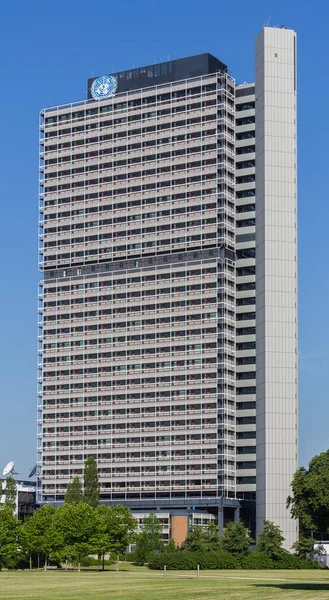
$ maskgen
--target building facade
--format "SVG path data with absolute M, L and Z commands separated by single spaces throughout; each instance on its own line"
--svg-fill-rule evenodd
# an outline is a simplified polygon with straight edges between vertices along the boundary
M 16 508 L 15 513 L 20 520 L 24 521 L 25 517 L 31 516 L 37 507 L 36 500 L 36 485 L 34 481 L 16 480 Z M 0 487 L 1 491 L 0 498 L 0 504 L 4 504 L 6 499 L 6 486 L 7 478 L 0 480 Z
M 223 525 L 226 509 L 231 515 L 254 505 L 257 479 L 262 459 L 256 452 L 258 409 L 265 400 L 256 393 L 256 336 L 256 234 L 257 110 L 254 85 L 237 86 L 224 64 L 209 53 L 93 79 L 88 82 L 88 100 L 45 109 L 40 114 L 40 268 L 44 273 L 39 292 L 39 352 L 38 427 L 39 501 L 62 503 L 67 485 L 75 475 L 82 476 L 84 460 L 92 454 L 98 463 L 102 502 L 123 503 L 140 510 L 200 507 L 213 511 Z M 278 44 L 292 31 L 264 29 L 279 33 Z

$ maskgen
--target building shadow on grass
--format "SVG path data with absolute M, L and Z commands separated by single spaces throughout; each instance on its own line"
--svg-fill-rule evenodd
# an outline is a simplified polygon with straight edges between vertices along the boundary
M 315 583 L 308 582 L 292 583 L 294 582 L 286 583 L 279 583 L 253 584 L 252 588 L 253 587 L 258 588 L 265 588 L 269 589 L 274 588 L 284 590 L 292 590 L 315 591 L 329 591 L 329 580 L 328 583 L 324 582 L 313 582 Z

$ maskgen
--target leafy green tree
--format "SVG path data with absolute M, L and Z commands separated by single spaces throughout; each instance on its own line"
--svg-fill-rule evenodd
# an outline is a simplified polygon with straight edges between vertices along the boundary
M 162 534 L 162 526 L 155 513 L 151 512 L 149 516 L 144 518 L 142 532 L 137 535 L 135 553 L 136 558 L 138 562 L 145 562 L 149 553 L 153 551 L 159 551 L 163 549 Z
M 259 551 L 265 553 L 270 559 L 277 560 L 283 556 L 284 552 L 282 545 L 285 539 L 282 534 L 280 527 L 275 525 L 272 521 L 265 520 L 263 530 L 259 536 L 257 545 Z
M 292 517 L 299 520 L 300 533 L 303 538 L 314 537 L 320 539 L 326 539 L 329 531 L 329 450 L 313 457 L 309 464 L 309 468 L 301 467 L 295 472 L 291 485 L 292 489 L 292 493 L 287 500 L 287 507 L 290 507 Z
M 41 507 L 34 512 L 32 516 L 26 518 L 23 524 L 20 537 L 22 550 L 31 558 L 32 552 L 37 552 L 42 554 L 45 559 L 45 569 L 50 559 L 58 559 L 64 546 L 64 537 L 61 531 L 60 532 L 55 523 L 55 514 L 58 509 L 48 504 Z
M 16 511 L 17 505 L 17 485 L 15 480 L 13 476 L 8 476 L 6 480 L 5 495 L 5 504 L 14 512 Z
M 187 535 L 186 539 L 183 543 L 181 547 L 183 550 L 199 552 L 205 552 L 213 550 L 219 550 L 222 546 L 222 538 L 218 534 L 218 527 L 215 526 L 214 522 L 210 522 L 208 526 L 204 528 L 198 525 L 193 526 Z
M 74 477 L 73 481 L 68 484 L 67 490 L 65 496 L 65 503 L 74 504 L 82 503 L 83 501 L 82 488 L 80 479 L 78 476 Z
M 83 502 L 95 508 L 99 505 L 100 493 L 100 488 L 98 478 L 98 472 L 96 460 L 91 456 L 85 461 L 84 470 L 84 491 Z
M 314 541 L 316 541 L 312 538 L 300 537 L 298 541 L 293 544 L 292 548 L 299 557 L 305 559 L 313 556 L 313 555 L 318 553 L 321 554 L 321 550 L 320 552 L 314 550 Z
M 91 553 L 95 552 L 95 533 L 97 525 L 96 516 L 96 511 L 90 506 L 84 503 L 76 504 L 65 504 L 56 509 L 54 517 L 54 524 L 56 529 L 63 539 L 63 548 L 61 552 L 62 557 L 73 562 L 77 562 L 80 571 L 80 564 L 81 558 Z
M 233 521 L 228 523 L 228 526 L 224 530 L 223 538 L 222 542 L 224 550 L 230 552 L 234 555 L 242 555 L 247 554 L 250 548 L 250 545 L 255 542 L 248 535 L 248 530 L 241 521 L 234 522 Z
M 21 523 L 13 512 L 12 508 L 5 504 L 0 506 L 0 571 L 3 567 L 12 568 L 16 565 L 20 555 L 20 542 L 19 544 Z
M 191 527 L 191 528 L 186 537 L 185 541 L 181 544 L 181 549 L 188 551 L 202 552 L 206 551 L 205 537 L 204 535 L 203 528 L 199 525 L 195 525 Z
M 213 521 L 211 521 L 204 531 L 205 540 L 207 549 L 210 551 L 214 551 L 219 550 L 222 548 L 222 538 L 219 534 L 219 527 L 217 527 Z
M 169 553 L 175 552 L 179 549 L 176 546 L 175 541 L 172 539 L 171 538 L 166 548 L 166 551 Z
M 96 515 L 97 523 L 95 533 L 92 539 L 92 544 L 99 555 L 103 556 L 103 570 L 104 568 L 104 554 L 108 553 L 115 556 L 125 551 L 131 540 L 134 532 L 137 526 L 137 522 L 133 517 L 130 510 L 126 507 L 119 505 L 114 507 L 101 505 L 96 510 Z

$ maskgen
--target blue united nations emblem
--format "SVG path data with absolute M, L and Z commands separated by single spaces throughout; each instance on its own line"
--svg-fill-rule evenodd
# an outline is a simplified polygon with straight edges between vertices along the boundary
M 113 76 L 109 76 L 105 75 L 98 78 L 93 81 L 91 88 L 91 93 L 92 97 L 96 100 L 111 98 L 115 93 L 118 85 L 117 78 Z

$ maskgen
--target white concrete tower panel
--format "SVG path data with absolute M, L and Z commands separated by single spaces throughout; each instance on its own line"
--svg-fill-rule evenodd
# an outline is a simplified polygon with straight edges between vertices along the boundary
M 264 519 L 271 520 L 282 529 L 286 541 L 285 546 L 289 549 L 297 537 L 297 525 L 286 508 L 286 499 L 289 494 L 292 477 L 297 467 L 297 290 L 297 239 L 296 132 L 296 33 L 290 29 L 265 27 L 256 39 L 256 201 L 256 355 L 257 385 L 256 400 L 257 422 L 256 455 L 257 469 L 256 502 L 257 534 L 261 533 Z

